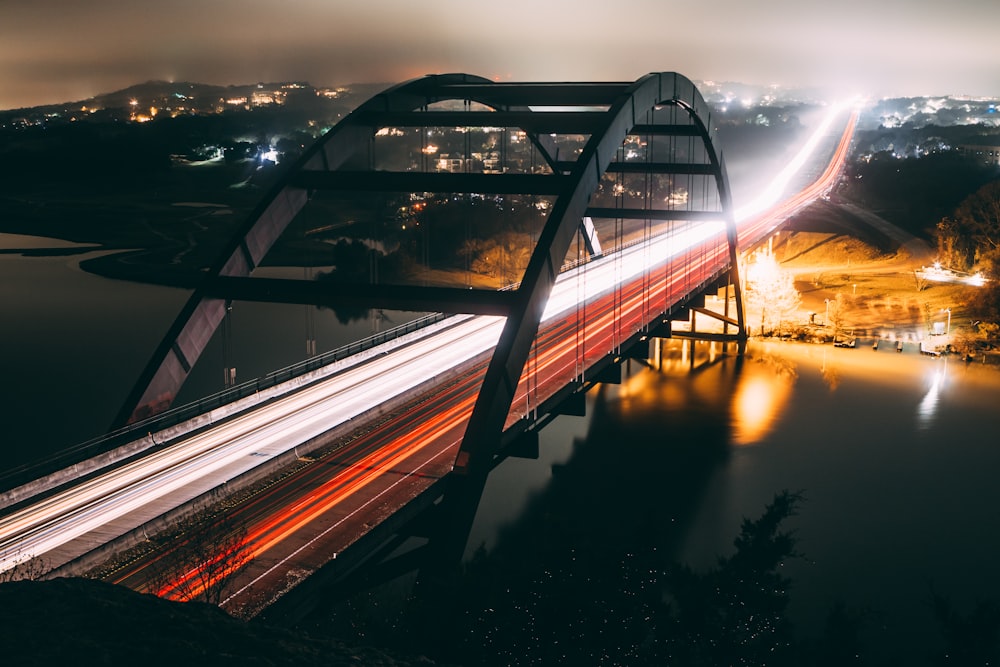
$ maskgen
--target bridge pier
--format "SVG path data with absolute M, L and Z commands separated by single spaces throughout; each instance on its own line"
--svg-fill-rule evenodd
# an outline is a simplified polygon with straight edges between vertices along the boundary
M 745 327 L 742 322 L 742 304 L 739 298 L 739 291 L 733 283 L 726 283 L 720 288 L 716 288 L 715 298 L 723 301 L 723 309 L 721 313 L 707 307 L 705 294 L 700 295 L 686 304 L 681 310 L 671 316 L 666 326 L 658 327 L 657 334 L 665 338 L 681 338 L 722 342 L 734 342 L 738 344 L 738 354 L 744 355 L 747 337 Z M 698 321 L 699 314 L 710 321 L 716 323 L 712 330 L 699 330 Z M 730 291 L 734 292 L 735 307 L 739 310 L 736 318 L 730 316 Z M 674 322 L 687 322 L 687 329 L 679 329 L 674 326 Z M 717 330 L 721 323 L 721 332 Z

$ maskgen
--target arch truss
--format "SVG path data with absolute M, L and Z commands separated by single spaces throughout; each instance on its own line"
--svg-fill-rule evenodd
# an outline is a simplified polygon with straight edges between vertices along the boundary
M 737 234 L 727 173 L 706 102 L 690 80 L 676 73 L 652 73 L 633 82 L 571 83 L 499 83 L 467 74 L 432 75 L 394 86 L 368 100 L 323 136 L 284 174 L 227 244 L 162 341 L 122 410 L 120 421 L 141 419 L 167 408 L 225 316 L 231 299 L 506 316 L 505 324 L 484 377 L 456 464 L 457 471 L 483 471 L 496 449 L 539 328 L 544 308 L 575 239 L 591 258 L 605 252 L 597 220 L 612 220 L 620 231 L 631 222 L 679 222 L 692 225 L 724 225 L 728 256 L 726 275 L 736 292 L 736 318 L 721 318 L 736 331 L 731 338 L 743 340 L 745 330 L 737 269 Z M 456 193 L 478 197 L 522 196 L 542 198 L 547 215 L 532 235 L 535 243 L 515 289 L 497 290 L 380 283 L 377 279 L 342 290 L 320 281 L 262 279 L 250 276 L 285 230 L 315 196 L 329 192 L 416 193 Z M 428 143 L 426 128 L 488 128 L 503 135 L 501 145 L 487 155 L 467 150 L 444 156 Z M 420 160 L 396 163 L 378 152 L 376 138 L 388 131 L 412 132 L 421 136 Z M 508 159 L 504 150 L 515 140 L 530 147 L 530 161 Z M 711 193 L 696 202 L 692 192 L 711 183 Z M 654 182 L 668 195 L 650 198 Z

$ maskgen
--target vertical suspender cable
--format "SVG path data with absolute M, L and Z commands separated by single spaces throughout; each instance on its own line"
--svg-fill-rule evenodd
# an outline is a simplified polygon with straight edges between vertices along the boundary
M 471 128 L 465 127 L 463 132 L 464 140 L 464 150 L 463 173 L 468 174 L 471 170 Z M 466 287 L 471 289 L 471 253 L 465 252 L 465 265 Z M 468 248 L 471 242 L 471 225 L 470 216 L 465 215 L 465 247 Z M 466 99 L 463 102 L 465 112 L 469 112 L 471 108 L 470 100 Z M 456 131 L 453 127 L 452 131 Z
M 223 320 L 223 349 L 224 371 L 224 387 L 228 388 L 235 385 L 235 378 L 236 370 L 233 364 L 232 325 L 232 302 L 226 299 L 225 308 L 225 314 Z
M 580 306 L 579 319 L 581 323 L 580 356 L 581 361 L 580 374 L 581 383 L 586 381 L 587 357 L 587 308 L 588 302 L 587 279 L 587 275 L 591 258 L 588 254 L 583 260 L 584 264 L 581 271 L 582 277 L 582 293 L 579 299 Z M 578 236 L 578 256 L 582 256 L 579 249 L 579 245 L 583 239 Z
M 645 329 L 649 321 L 650 302 L 649 297 L 651 270 L 650 242 L 652 234 L 652 222 L 648 212 L 644 222 L 643 232 L 644 258 L 644 266 L 642 292 L 642 307 L 641 320 L 639 324 L 640 328 Z M 647 165 L 645 182 L 645 192 L 644 207 L 647 212 L 652 208 L 654 181 L 653 175 Z M 648 165 L 652 163 L 653 141 L 653 134 L 647 134 L 645 138 L 646 142 L 646 160 Z M 646 122 L 649 126 L 655 121 L 654 114 L 655 109 L 649 109 L 646 114 Z
M 306 358 L 311 358 L 317 354 L 316 326 L 314 306 L 306 305 L 302 307 L 304 308 L 306 336 Z M 304 280 L 313 280 L 313 271 L 311 266 L 307 266 L 303 268 L 303 274 Z

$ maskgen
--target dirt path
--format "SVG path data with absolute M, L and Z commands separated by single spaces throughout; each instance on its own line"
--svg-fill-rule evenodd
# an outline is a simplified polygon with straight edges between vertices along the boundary
M 906 251 L 914 262 L 918 262 L 922 264 L 931 264 L 934 260 L 936 252 L 930 244 L 871 212 L 849 203 L 842 203 L 838 206 L 863 222 L 873 229 L 885 235 L 899 244 L 900 248 Z

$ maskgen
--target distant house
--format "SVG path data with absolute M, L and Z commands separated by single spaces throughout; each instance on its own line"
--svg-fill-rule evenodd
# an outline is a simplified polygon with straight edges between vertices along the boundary
M 1000 165 L 1000 146 L 974 145 L 960 145 L 956 148 L 961 154 L 975 159 L 991 165 Z

